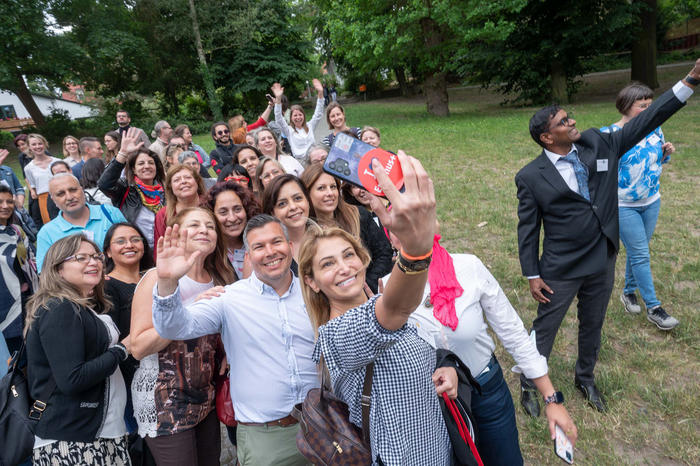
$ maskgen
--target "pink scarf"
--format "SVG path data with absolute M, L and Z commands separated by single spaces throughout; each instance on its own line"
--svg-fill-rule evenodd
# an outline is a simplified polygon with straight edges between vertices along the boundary
M 464 291 L 457 280 L 452 259 L 448 252 L 439 244 L 440 235 L 435 235 L 434 239 L 432 260 L 429 267 L 428 276 L 430 288 L 430 300 L 433 306 L 433 315 L 442 324 L 449 327 L 454 331 L 458 324 L 458 319 L 456 314 L 455 303 L 456 298 L 462 295 Z

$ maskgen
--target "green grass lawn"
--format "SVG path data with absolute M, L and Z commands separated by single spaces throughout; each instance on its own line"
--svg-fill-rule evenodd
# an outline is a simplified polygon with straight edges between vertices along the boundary
M 700 396 L 699 392 L 700 352 L 698 301 L 700 266 L 700 96 L 694 96 L 683 110 L 663 127 L 667 139 L 675 144 L 677 151 L 662 177 L 662 210 L 651 246 L 653 271 L 658 294 L 666 309 L 682 322 L 673 332 L 661 333 L 642 316 L 626 315 L 618 298 L 623 285 L 625 256 L 623 248 L 617 262 L 616 284 L 603 331 L 602 347 L 596 371 L 598 384 L 608 401 L 609 412 L 601 415 L 588 406 L 573 385 L 573 372 L 576 356 L 577 322 L 573 308 L 563 323 L 550 360 L 551 378 L 567 399 L 566 404 L 580 431 L 575 453 L 576 463 L 591 465 L 624 464 L 700 464 Z M 520 275 L 516 231 L 516 191 L 513 179 L 518 170 L 541 152 L 527 133 L 528 121 L 535 107 L 514 108 L 500 106 L 501 97 L 476 88 L 450 91 L 450 119 L 427 116 L 422 100 L 396 99 L 346 105 L 348 123 L 353 126 L 374 125 L 382 131 L 382 147 L 392 150 L 402 149 L 421 160 L 435 181 L 444 246 L 452 252 L 476 253 L 491 270 L 529 328 L 538 306 L 530 296 L 526 279 Z M 619 120 L 614 104 L 615 93 L 628 82 L 625 73 L 588 78 L 581 92 L 566 109 L 574 114 L 579 128 L 599 127 Z M 500 346 L 497 351 L 516 404 L 521 445 L 527 464 L 562 464 L 555 456 L 544 419 L 527 419 L 519 406 L 519 386 L 516 376 L 508 370 L 515 362 Z M 690 67 L 660 71 L 661 90 L 671 87 Z M 214 148 L 209 134 L 195 136 L 195 141 L 207 150 Z
M 647 322 L 644 315 L 626 315 L 618 298 L 624 282 L 624 247 L 617 261 L 616 283 L 603 332 L 602 347 L 596 371 L 598 384 L 608 400 L 609 412 L 601 415 L 586 405 L 572 382 L 577 349 L 577 324 L 575 306 L 570 310 L 560 330 L 550 362 L 552 380 L 567 398 L 566 405 L 580 430 L 575 455 L 577 464 L 700 464 L 698 421 L 700 417 L 698 378 L 700 354 L 698 304 L 698 283 L 700 279 L 700 140 L 700 102 L 696 95 L 689 104 L 663 127 L 668 140 L 678 148 L 662 177 L 662 210 L 651 246 L 654 276 L 658 294 L 667 310 L 679 319 L 682 324 L 670 333 L 663 333 Z M 444 245 L 452 252 L 471 252 L 482 258 L 499 282 L 529 328 L 537 307 L 520 272 L 517 242 L 517 197 L 513 179 L 518 170 L 541 152 L 527 133 L 528 120 L 536 108 L 502 108 L 499 97 L 473 88 L 451 92 L 451 118 L 445 119 L 427 116 L 423 102 L 402 99 L 354 104 L 347 107 L 348 123 L 353 126 L 372 125 L 382 131 L 382 147 L 392 150 L 402 149 L 421 160 L 434 179 Z M 579 128 L 598 127 L 619 120 L 614 104 L 614 93 L 625 84 L 625 78 L 616 77 L 602 81 L 596 78 L 567 109 L 574 114 Z M 528 464 L 562 464 L 555 456 L 544 419 L 527 419 L 519 406 L 519 385 L 515 374 L 506 375 L 516 405 L 522 450 Z M 682 76 L 685 69 L 661 76 L 664 90 Z M 515 365 L 510 355 L 500 348 L 496 352 L 505 369 Z

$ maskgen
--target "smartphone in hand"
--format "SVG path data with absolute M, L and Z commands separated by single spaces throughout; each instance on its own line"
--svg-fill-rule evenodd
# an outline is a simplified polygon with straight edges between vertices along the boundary
M 573 464 L 573 446 L 572 444 L 559 425 L 555 425 L 555 433 L 554 448 L 555 454 L 561 458 L 565 462 L 569 464 Z
M 372 166 L 372 161 L 376 159 L 397 188 L 401 191 L 403 190 L 403 175 L 397 155 L 382 149 L 370 145 L 343 133 L 338 133 L 323 166 L 324 171 L 333 176 L 362 188 L 374 195 L 385 197 L 383 190 L 379 187 Z
M 273 105 L 275 104 L 275 100 L 273 96 L 269 94 L 266 94 L 266 98 L 271 105 Z

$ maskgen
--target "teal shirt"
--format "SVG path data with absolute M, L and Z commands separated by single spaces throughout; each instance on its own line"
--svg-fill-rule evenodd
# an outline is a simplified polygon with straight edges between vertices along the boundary
M 37 253 L 36 258 L 38 271 L 40 272 L 43 264 L 43 260 L 50 246 L 59 239 L 75 234 L 83 234 L 89 239 L 93 240 L 101 249 L 103 244 L 106 233 L 113 224 L 127 221 L 120 210 L 112 206 L 102 205 L 94 205 L 86 204 L 90 211 L 90 217 L 85 227 L 78 226 L 70 223 L 64 219 L 61 211 L 53 220 L 43 226 L 39 231 L 37 239 Z

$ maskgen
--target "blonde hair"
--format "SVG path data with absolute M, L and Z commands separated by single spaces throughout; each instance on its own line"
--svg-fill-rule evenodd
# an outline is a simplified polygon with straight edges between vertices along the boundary
M 24 333 L 25 337 L 36 317 L 37 311 L 43 307 L 48 311 L 52 310 L 48 305 L 50 300 L 67 300 L 78 306 L 90 307 L 99 313 L 106 313 L 111 310 L 112 304 L 104 295 L 104 273 L 101 277 L 100 281 L 94 288 L 92 296 L 88 297 L 83 297 L 79 288 L 62 277 L 60 271 L 66 259 L 76 253 L 84 241 L 93 246 L 96 253 L 102 252 L 96 243 L 81 234 L 74 234 L 56 241 L 48 250 L 44 259 L 42 270 L 39 279 L 39 288 L 28 302 Z
M 44 149 L 46 152 L 49 148 L 49 143 L 47 139 L 43 136 L 41 134 L 35 133 L 29 133 L 27 137 L 27 144 L 29 147 L 29 140 L 33 138 L 38 139 L 42 141 L 44 145 Z
M 228 124 L 231 135 L 237 129 L 242 128 L 244 125 L 245 118 L 240 114 L 233 117 L 228 120 Z
M 360 236 L 360 225 L 359 212 L 356 206 L 351 205 L 344 201 L 341 191 L 341 183 L 337 178 L 332 177 L 337 187 L 338 193 L 338 204 L 333 213 L 333 218 L 338 226 L 354 236 Z M 299 177 L 311 194 L 313 185 L 317 182 L 321 175 L 326 174 L 323 169 L 323 164 L 318 163 L 309 165 Z M 317 212 L 317 220 L 318 218 L 318 210 Z
M 66 147 L 66 142 L 69 140 L 74 140 L 78 146 L 77 150 L 79 154 L 80 153 L 79 146 L 79 140 L 75 137 L 70 135 L 66 135 L 68 136 L 65 136 L 62 142 L 62 151 L 64 158 L 68 158 L 71 155 L 67 152 Z
M 361 131 L 360 134 L 360 139 L 361 139 L 365 132 L 371 132 L 375 134 L 376 134 L 377 138 L 381 138 L 380 131 L 376 127 L 368 126 L 364 126 Z
M 313 278 L 313 262 L 318 250 L 319 240 L 330 238 L 339 238 L 348 242 L 353 248 L 360 259 L 365 270 L 371 260 L 370 254 L 362 244 L 360 239 L 337 227 L 324 228 L 310 221 L 299 251 L 298 270 L 303 298 L 315 332 L 317 333 L 319 327 L 330 321 L 330 303 L 323 291 L 315 292 L 306 282 L 306 277 Z
M 198 171 L 191 167 L 186 165 L 176 165 L 169 168 L 166 176 L 164 186 L 166 205 L 166 218 L 172 218 L 177 214 L 175 210 L 176 209 L 177 199 L 172 188 L 172 180 L 176 174 L 182 171 L 187 171 L 191 174 L 197 185 L 197 194 L 201 196 L 205 195 L 205 187 L 202 179 Z

